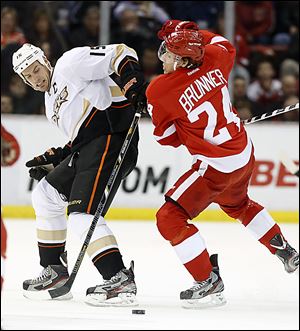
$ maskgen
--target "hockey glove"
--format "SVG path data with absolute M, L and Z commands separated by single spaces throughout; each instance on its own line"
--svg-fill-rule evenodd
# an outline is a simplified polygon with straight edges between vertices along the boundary
M 145 83 L 145 82 L 140 85 L 136 85 L 135 87 L 134 83 L 128 90 L 125 94 L 126 98 L 128 99 L 135 109 L 137 109 L 138 104 L 139 105 L 146 109 L 147 107 L 147 100 L 146 95 L 145 93 L 148 86 L 148 83 Z M 136 80 L 136 77 L 133 77 L 131 81 L 134 80 Z
M 139 103 L 146 109 L 147 101 L 145 92 L 148 85 L 149 84 L 145 83 L 143 74 L 139 64 L 136 59 L 129 57 L 125 57 L 119 65 L 120 71 L 119 73 L 121 82 L 120 86 L 125 96 L 131 103 L 136 110 Z
M 135 91 L 134 90 L 131 96 L 130 95 L 131 100 L 130 101 L 133 105 L 136 110 L 138 106 L 142 107 L 143 111 L 144 114 L 148 114 L 147 109 L 147 100 L 145 92 L 149 84 L 145 82 L 140 88 Z
M 29 174 L 31 178 L 32 178 L 39 181 L 49 173 L 49 172 L 46 168 L 42 167 L 34 167 L 29 170 Z
M 51 148 L 47 150 L 44 154 L 34 157 L 33 159 L 28 161 L 25 165 L 28 167 L 36 167 L 51 164 L 55 167 L 64 159 L 71 153 L 71 146 L 70 144 L 66 144 L 62 149 L 61 147 L 55 148 Z

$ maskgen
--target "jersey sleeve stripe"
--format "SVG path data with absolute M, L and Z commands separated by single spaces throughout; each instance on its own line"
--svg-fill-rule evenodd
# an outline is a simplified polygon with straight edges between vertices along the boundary
M 211 39 L 210 44 L 213 44 L 222 42 L 226 41 L 224 42 L 229 42 L 226 38 L 219 36 L 215 36 L 217 37 L 214 37 Z
M 121 73 L 125 65 L 129 62 L 133 62 L 137 64 L 140 64 L 138 62 L 134 60 L 129 58 L 130 59 L 127 59 L 125 63 L 122 64 L 120 69 L 118 70 L 118 74 L 121 75 Z

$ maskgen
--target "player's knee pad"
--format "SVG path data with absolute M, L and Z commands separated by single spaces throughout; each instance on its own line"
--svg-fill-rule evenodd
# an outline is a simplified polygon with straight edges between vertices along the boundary
M 169 240 L 167 233 L 168 231 L 168 225 L 170 221 L 170 215 L 168 215 L 167 209 L 164 204 L 158 211 L 156 214 L 156 224 L 159 231 L 162 236 L 167 240 Z
M 67 202 L 63 200 L 62 196 L 59 193 L 53 186 L 49 184 L 44 177 L 35 187 L 32 193 L 32 200 L 33 208 L 35 209 L 35 213 L 37 217 L 48 218 L 53 218 L 65 215 Z
M 69 224 L 69 228 L 77 235 L 79 239 L 84 239 L 88 231 L 93 220 L 94 216 L 89 214 L 83 213 L 71 213 L 68 220 Z M 112 231 L 110 229 L 107 225 L 103 217 L 99 217 L 97 224 L 92 237 L 91 242 L 96 239 L 98 239 L 104 237 L 113 235 Z
M 160 233 L 166 240 L 171 241 L 175 236 L 178 228 L 180 228 L 180 224 L 177 223 L 181 223 L 176 216 L 178 212 L 179 207 L 174 204 L 170 202 L 166 202 L 158 211 L 156 214 L 157 227 Z
M 182 208 L 175 204 L 171 202 L 166 202 L 158 211 L 156 215 L 157 223 L 157 227 L 159 231 L 164 238 L 172 243 L 177 242 L 180 236 L 180 240 L 183 240 L 188 237 L 193 233 L 199 230 L 192 225 L 187 223 L 188 216 L 186 212 Z

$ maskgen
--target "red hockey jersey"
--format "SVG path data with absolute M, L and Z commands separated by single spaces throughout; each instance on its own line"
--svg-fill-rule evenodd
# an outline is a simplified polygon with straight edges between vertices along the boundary
M 147 89 L 148 109 L 155 127 L 154 136 L 160 144 L 176 147 L 185 145 L 194 158 L 205 162 L 220 171 L 227 173 L 242 167 L 249 161 L 252 150 L 252 144 L 235 110 L 231 104 L 228 89 L 228 78 L 234 62 L 235 54 L 235 49 L 225 38 L 207 31 L 201 31 L 204 37 L 205 53 L 202 65 L 195 69 L 180 68 L 170 74 L 164 74 L 157 77 L 152 81 Z

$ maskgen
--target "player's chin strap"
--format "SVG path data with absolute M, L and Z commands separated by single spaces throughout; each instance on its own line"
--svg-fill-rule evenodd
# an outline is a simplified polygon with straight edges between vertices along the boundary
M 292 105 L 291 105 L 284 108 L 277 109 L 271 112 L 265 113 L 261 115 L 256 116 L 246 120 L 242 121 L 243 124 L 251 124 L 255 122 L 259 121 L 275 116 L 291 111 L 295 110 L 299 110 L 299 103 L 297 103 Z
M 178 63 L 179 62 L 175 61 L 173 66 L 173 70 L 176 71 Z
M 183 58 L 177 55 L 175 55 L 174 60 L 173 69 L 175 72 L 177 68 L 179 63 L 182 59 Z

